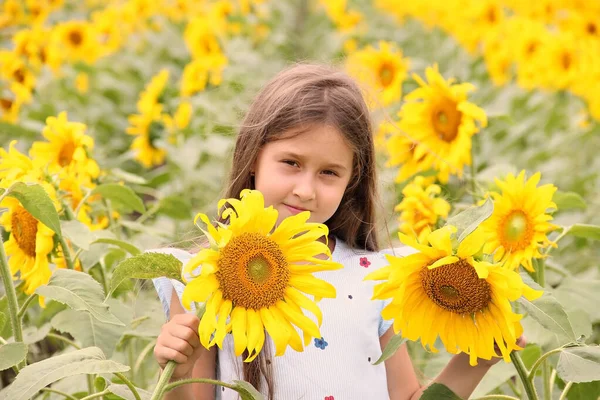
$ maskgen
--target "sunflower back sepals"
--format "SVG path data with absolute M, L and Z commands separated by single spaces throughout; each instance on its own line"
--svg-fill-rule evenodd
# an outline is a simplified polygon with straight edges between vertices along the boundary
M 288 346 L 297 351 L 303 351 L 302 341 L 296 329 L 302 330 L 305 342 L 312 337 L 321 337 L 316 323 L 304 314 L 304 309 L 311 311 L 320 322 L 321 314 L 316 304 L 318 299 L 325 297 L 335 297 L 335 288 L 327 282 L 314 277 L 312 273 L 342 268 L 342 265 L 331 260 L 331 254 L 327 245 L 319 240 L 329 232 L 325 225 L 308 222 L 310 213 L 301 213 L 284 219 L 277 225 L 278 212 L 271 206 L 265 208 L 263 194 L 254 190 L 244 190 L 239 199 L 224 199 L 218 202 L 218 211 L 222 222 L 212 226 L 205 214 L 198 214 L 196 220 L 201 219 L 207 227 L 204 231 L 211 246 L 200 250 L 184 267 L 187 284 L 182 295 L 183 305 L 188 308 L 195 302 L 205 302 L 205 312 L 200 321 L 199 334 L 202 345 L 207 348 L 217 345 L 220 349 L 227 334 L 232 334 L 236 356 L 247 353 L 246 362 L 253 360 L 264 347 L 266 333 L 270 336 L 275 347 L 275 355 L 283 355 Z M 313 296 L 314 301 L 301 293 Z

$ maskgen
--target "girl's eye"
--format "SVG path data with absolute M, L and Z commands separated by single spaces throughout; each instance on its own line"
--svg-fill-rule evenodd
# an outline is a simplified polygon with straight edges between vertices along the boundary
M 334 171 L 330 170 L 326 170 L 322 172 L 326 175 L 334 176 L 338 176 L 338 174 Z
M 298 166 L 298 163 L 296 161 L 290 160 L 282 160 L 282 162 L 291 166 Z

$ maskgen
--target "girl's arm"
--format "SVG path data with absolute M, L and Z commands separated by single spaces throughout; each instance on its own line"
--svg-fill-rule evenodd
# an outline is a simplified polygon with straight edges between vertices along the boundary
M 216 379 L 216 362 L 217 348 L 213 347 L 212 349 L 208 350 L 199 345 L 198 349 L 194 351 L 194 356 L 198 357 L 194 364 L 191 374 L 187 376 L 179 378 L 179 379 L 196 378 L 203 378 Z M 170 391 L 164 396 L 164 400 L 214 400 L 215 396 L 215 386 L 207 384 L 187 384 L 178 387 Z M 175 291 L 173 289 L 170 304 L 170 313 L 171 319 L 176 315 L 186 313 Z M 173 378 L 171 382 L 178 380 Z
M 418 400 L 427 386 L 421 387 L 419 383 L 407 350 L 406 344 L 403 344 L 397 352 L 385 362 L 388 389 L 391 400 Z M 467 399 L 475 389 L 494 362 L 483 362 L 486 360 L 481 360 L 477 366 L 471 367 L 469 363 L 469 355 L 462 353 L 453 357 L 441 373 L 436 377 L 432 383 L 442 383 L 463 399 Z M 395 335 L 391 327 L 380 339 L 382 351 L 390 340 Z

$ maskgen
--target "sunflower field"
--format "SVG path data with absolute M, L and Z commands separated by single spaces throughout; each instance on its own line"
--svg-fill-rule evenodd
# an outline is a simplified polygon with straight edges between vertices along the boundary
M 168 257 L 150 256 L 144 251 L 166 247 L 193 248 L 199 235 L 193 216 L 217 209 L 227 176 L 238 126 L 251 101 L 264 83 L 293 62 L 328 63 L 343 69 L 360 83 L 371 111 L 378 159 L 381 201 L 380 226 L 386 247 L 412 246 L 417 254 L 393 260 L 388 268 L 369 277 L 380 282 L 373 298 L 392 299 L 382 316 L 393 320 L 397 337 L 381 357 L 389 357 L 405 340 L 421 383 L 432 381 L 455 352 L 469 353 L 472 359 L 493 357 L 494 342 L 505 360 L 493 366 L 474 392 L 472 399 L 600 400 L 600 148 L 600 2 L 585 0 L 280 0 L 0 0 L 0 8 L 0 318 L 0 400 L 51 399 L 159 399 L 166 389 L 152 352 L 165 317 L 150 278 L 166 275 L 180 280 L 181 266 Z M 240 392 L 242 399 L 262 398 L 252 387 L 240 381 L 220 383 Z M 432 385 L 422 399 L 459 399 L 443 385 Z M 511 343 L 523 332 L 528 343 L 522 351 Z M 214 327 L 225 336 L 224 318 Z M 213 331 L 206 331 L 202 341 L 208 342 Z

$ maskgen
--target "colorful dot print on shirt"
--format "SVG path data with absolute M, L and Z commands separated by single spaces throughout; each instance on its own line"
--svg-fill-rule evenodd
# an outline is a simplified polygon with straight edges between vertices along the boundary
M 320 339 L 316 338 L 315 337 L 314 342 L 316 347 L 322 349 L 323 351 L 328 344 L 327 340 L 326 342 L 322 336 Z

